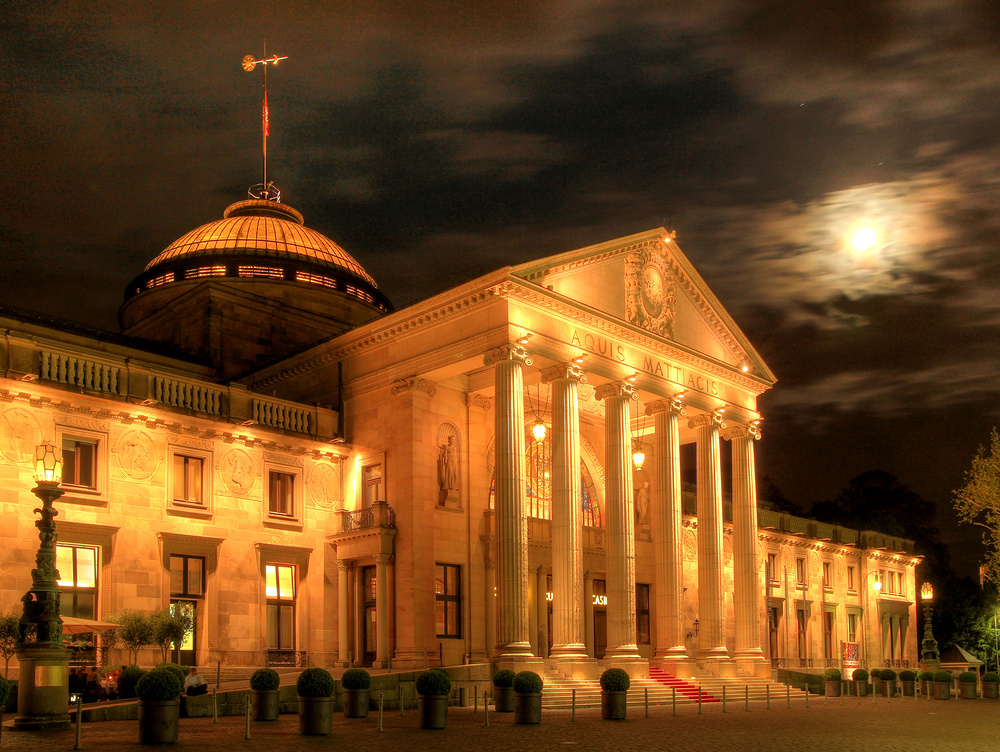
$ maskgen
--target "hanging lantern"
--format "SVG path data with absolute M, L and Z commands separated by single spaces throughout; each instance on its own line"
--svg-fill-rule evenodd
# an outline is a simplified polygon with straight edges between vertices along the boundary
M 541 443 L 545 440 L 547 431 L 545 424 L 540 418 L 537 418 L 531 428 L 532 435 L 536 443 Z
M 645 460 L 645 454 L 641 444 L 636 444 L 632 457 L 633 464 L 636 470 L 641 470 Z
M 62 467 L 61 452 L 47 440 L 43 440 L 43 442 L 35 447 L 35 463 L 34 478 L 37 483 L 44 483 L 58 485 L 62 479 Z

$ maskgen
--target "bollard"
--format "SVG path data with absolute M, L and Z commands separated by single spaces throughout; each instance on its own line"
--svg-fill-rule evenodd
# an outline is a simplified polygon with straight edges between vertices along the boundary
M 644 695 L 645 713 L 645 717 L 648 718 L 649 716 L 649 708 L 648 691 L 648 687 L 644 689 Z
M 489 720 L 489 701 L 488 692 L 484 692 L 484 705 L 485 723 L 484 725 L 488 727 L 490 725 Z
M 474 713 L 478 713 L 478 685 L 474 685 Z
M 213 688 L 213 723 L 217 724 L 218 722 L 217 691 L 218 687 L 217 686 Z
M 404 703 L 403 694 L 402 681 L 399 681 L 398 686 L 399 707 L 400 711 L 400 716 L 404 716 Z
M 702 691 L 699 685 L 698 692 L 698 712 L 700 716 L 702 713 Z
M 378 723 L 377 732 L 383 732 L 383 692 L 380 691 L 378 698 Z
M 219 686 L 221 683 L 221 660 L 217 660 L 217 675 L 216 686 Z
M 770 702 L 770 684 L 766 685 L 766 693 L 767 709 L 769 710 L 771 709 Z
M 251 695 L 246 693 L 245 712 L 245 732 L 244 739 L 248 741 L 251 737 L 250 730 L 251 706 Z
M 672 715 L 675 716 L 677 715 L 676 700 L 676 688 L 672 688 Z
M 810 693 L 809 690 L 809 686 L 807 683 L 805 686 L 805 707 L 809 709 L 809 697 Z
M 791 705 L 790 704 L 790 685 L 786 685 L 786 704 L 788 709 L 790 709 Z M 807 696 L 808 698 L 808 694 L 807 692 Z
M 572 719 L 575 723 L 576 717 L 576 689 L 573 689 L 571 695 Z
M 745 685 L 745 711 L 749 712 L 749 685 Z
M 727 712 L 726 705 L 726 687 L 727 686 L 723 685 L 722 702 L 722 712 L 725 713 Z
M 75 738 L 74 750 L 78 750 L 82 749 L 81 742 L 82 705 L 82 697 L 78 696 L 76 704 L 76 711 Z

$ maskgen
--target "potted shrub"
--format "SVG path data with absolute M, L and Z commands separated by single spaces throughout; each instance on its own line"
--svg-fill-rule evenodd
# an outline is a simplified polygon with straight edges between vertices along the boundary
M 299 724 L 300 735 L 326 735 L 332 732 L 332 710 L 334 682 L 329 672 L 322 668 L 308 668 L 301 673 L 297 681 Z
M 959 698 L 964 699 L 977 699 L 977 674 L 971 671 L 961 672 L 958 678 L 959 684 Z
M 502 669 L 497 671 L 492 680 L 494 688 L 495 712 L 513 712 L 514 708 L 514 704 L 513 681 L 515 677 L 515 673 L 511 670 L 507 669 Z
M 841 697 L 841 682 L 842 676 L 840 670 L 835 668 L 825 670 L 824 675 L 826 696 L 831 697 Z
M 345 717 L 354 718 L 360 718 L 367 717 L 369 712 L 369 698 L 371 678 L 368 672 L 360 668 L 351 668 L 344 672 L 341 681 L 343 692 L 343 709 Z
M 3 709 L 4 709 L 11 690 L 11 683 L 0 674 L 0 714 L 2 714 Z
M 171 670 L 164 668 L 156 668 L 142 676 L 135 685 L 135 690 L 138 697 L 139 744 L 156 744 L 173 743 L 177 742 L 182 683 Z
M 986 672 L 982 678 L 982 698 L 996 698 L 1000 697 L 1000 676 L 995 672 Z
M 418 695 L 418 708 L 421 718 L 420 727 L 426 729 L 446 729 L 447 721 L 448 701 L 451 688 L 451 677 L 441 669 L 431 669 L 419 675 L 415 683 L 415 688 Z
M 621 668 L 609 668 L 600 676 L 602 713 L 603 719 L 618 720 L 625 720 L 627 711 L 627 691 L 630 686 L 630 675 Z
M 934 695 L 935 699 L 944 700 L 950 699 L 951 693 L 952 674 L 948 671 L 942 670 L 934 673 Z
M 882 693 L 881 674 L 881 669 L 873 668 L 870 673 L 872 688 L 873 693 L 877 695 Z
M 868 692 L 868 681 L 869 675 L 867 670 L 859 668 L 853 671 L 852 678 L 855 686 L 856 694 L 859 697 L 867 696 Z
M 136 697 L 136 686 L 139 680 L 145 675 L 145 671 L 137 666 L 133 665 L 123 669 L 119 675 L 118 682 L 118 690 L 120 699 L 127 699 Z
M 257 721 L 277 721 L 279 716 L 279 689 L 280 678 L 277 672 L 269 668 L 263 668 L 255 671 L 250 680 L 253 708 L 253 719 Z
M 519 724 L 539 724 L 541 719 L 541 695 L 543 683 L 541 677 L 533 671 L 523 671 L 516 674 L 513 683 L 513 689 L 515 696 L 514 721 Z
M 916 672 L 909 669 L 905 669 L 899 672 L 899 680 L 901 684 L 902 692 L 903 696 L 915 696 L 915 688 Z
M 891 698 L 896 694 L 896 687 L 897 675 L 895 671 L 887 668 L 882 670 L 880 674 L 880 678 L 883 689 L 883 694 Z
M 921 691 L 924 695 L 929 697 L 933 693 L 934 672 L 930 671 L 923 671 L 919 674 L 919 678 L 922 684 Z

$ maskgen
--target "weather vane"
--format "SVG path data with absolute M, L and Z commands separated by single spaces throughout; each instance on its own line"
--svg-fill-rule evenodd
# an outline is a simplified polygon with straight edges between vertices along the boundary
M 262 121 L 262 182 L 258 185 L 253 186 L 248 190 L 251 198 L 276 201 L 280 201 L 280 191 L 273 185 L 273 181 L 269 183 L 267 177 L 267 138 L 269 134 L 269 117 L 267 95 L 267 65 L 277 65 L 280 60 L 287 59 L 287 56 L 281 56 L 275 55 L 269 58 L 266 54 L 266 42 L 264 58 L 257 61 L 252 55 L 245 56 L 242 61 L 242 66 L 245 71 L 252 72 L 258 64 L 263 65 L 263 98 Z

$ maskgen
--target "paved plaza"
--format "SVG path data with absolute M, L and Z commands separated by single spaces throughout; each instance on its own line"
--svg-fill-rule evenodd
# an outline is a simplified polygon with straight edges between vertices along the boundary
M 720 705 L 704 706 L 701 716 L 693 706 L 678 707 L 676 718 L 669 707 L 651 707 L 648 719 L 641 707 L 630 707 L 627 722 L 602 721 L 599 709 L 578 710 L 575 722 L 570 711 L 545 711 L 541 726 L 516 726 L 510 714 L 489 714 L 490 724 L 487 728 L 482 709 L 451 707 L 448 730 L 421 731 L 416 710 L 385 712 L 383 733 L 377 732 L 377 712 L 364 719 L 346 719 L 335 713 L 333 732 L 329 737 L 302 737 L 297 734 L 297 715 L 283 715 L 276 723 L 251 723 L 251 739 L 245 740 L 245 718 L 237 717 L 181 719 L 179 741 L 168 750 L 227 750 L 231 752 L 293 752 L 347 747 L 351 752 L 429 749 L 462 752 L 510 752 L 518 750 L 667 750 L 741 752 L 815 752 L 819 750 L 898 752 L 996 752 L 1000 747 L 1000 701 L 865 700 L 859 706 L 856 698 L 832 699 L 825 706 L 823 697 L 812 697 L 808 709 L 801 699 L 786 709 L 784 702 L 773 702 L 771 711 L 762 703 L 751 703 L 748 712 L 741 703 L 732 704 L 724 714 Z M 105 752 L 137 749 L 137 721 L 83 724 L 81 749 Z M 40 734 L 4 730 L 0 746 L 3 750 L 73 750 L 74 731 Z

